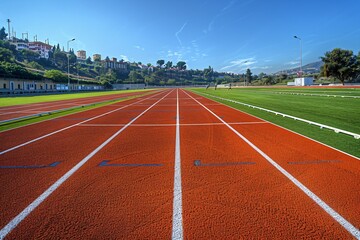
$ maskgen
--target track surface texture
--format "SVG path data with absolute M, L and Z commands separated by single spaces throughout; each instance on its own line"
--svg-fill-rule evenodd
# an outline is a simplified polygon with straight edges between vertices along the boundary
M 55 119 L 0 133 L 0 181 L 1 187 L 0 210 L 0 239 L 220 239 L 359 239 L 360 215 L 359 195 L 360 191 L 360 160 L 356 158 L 267 122 L 182 89 L 167 89 L 146 96 Z

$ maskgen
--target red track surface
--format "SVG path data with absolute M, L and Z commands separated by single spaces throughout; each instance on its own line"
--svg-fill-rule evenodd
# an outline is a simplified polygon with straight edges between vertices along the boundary
M 288 239 L 313 238 L 338 239 L 352 239 L 352 235 L 253 148 L 196 101 L 202 103 L 259 148 L 358 229 L 360 225 L 359 183 L 360 179 L 360 160 L 352 157 L 249 115 L 182 90 L 167 90 L 153 95 L 73 115 L 13 130 L 0 133 L 2 151 L 65 126 L 80 122 L 78 118 L 89 118 L 121 107 L 125 107 L 111 113 L 44 138 L 0 155 L 0 166 L 11 166 L 48 165 L 54 162 L 61 162 L 57 167 L 32 169 L 0 169 L 0 183 L 2 187 L 0 202 L 0 230 L 49 187 L 127 123 L 134 121 L 92 157 L 51 194 L 6 236 L 10 239 L 51 239 L 56 238 L 87 239 L 169 239 L 172 235 L 176 122 L 177 91 L 179 99 L 182 199 L 183 237 L 187 239 L 251 239 L 255 238 Z M 103 160 L 108 160 L 107 164 L 161 164 L 154 166 L 98 166 Z M 200 160 L 203 166 L 194 166 L 194 160 Z M 326 160 L 336 160 L 336 162 L 313 162 Z M 148 108 L 162 98 L 158 103 Z
M 45 112 L 53 111 L 75 107 L 90 104 L 107 101 L 138 95 L 138 92 L 133 92 L 131 93 L 123 93 L 101 96 L 89 97 L 74 99 L 56 101 L 37 103 L 31 104 L 19 105 L 4 107 L 0 107 L 0 121 L 11 120 L 11 119 L 23 117 L 37 114 Z

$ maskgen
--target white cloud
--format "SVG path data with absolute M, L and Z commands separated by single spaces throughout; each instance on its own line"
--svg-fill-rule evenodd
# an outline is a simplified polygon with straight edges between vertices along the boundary
M 129 62 L 129 61 L 128 57 L 124 55 L 120 55 L 120 56 L 125 62 Z
M 285 65 L 296 65 L 300 63 L 299 61 L 292 61 L 285 63 Z
M 240 59 L 231 61 L 229 65 L 223 67 L 223 68 L 220 69 L 222 70 L 228 69 L 232 69 L 236 68 L 241 70 L 240 71 L 244 69 L 244 67 L 248 67 L 256 63 L 257 63 L 255 57 L 250 57 L 252 58 Z
M 144 51 L 146 49 L 140 46 L 136 45 L 135 47 L 134 45 L 134 48 Z
M 175 35 L 181 47 L 182 45 L 182 43 L 179 37 L 179 35 L 183 30 L 187 24 L 187 22 L 183 24 L 183 26 L 179 29 L 180 30 L 176 32 Z
M 236 0 L 231 0 L 233 1 L 229 2 L 227 6 L 225 6 L 222 10 L 223 12 L 230 8 L 234 5 L 235 2 L 236 4 Z

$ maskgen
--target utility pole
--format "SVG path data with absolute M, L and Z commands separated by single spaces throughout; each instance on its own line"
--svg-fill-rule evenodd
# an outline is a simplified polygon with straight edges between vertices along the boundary
M 300 41 L 300 74 L 299 75 L 301 79 L 302 76 L 302 39 L 300 37 L 296 36 L 293 37 L 297 39 Z
M 72 39 L 67 41 L 67 49 L 68 65 L 68 90 L 70 93 L 70 72 L 69 74 L 70 69 L 69 60 L 70 56 L 68 55 L 70 55 L 69 50 L 69 43 L 75 40 L 75 38 Z
M 11 36 L 10 27 L 10 21 L 11 23 L 10 19 L 7 19 L 8 25 L 8 39 L 11 40 Z
M 27 39 L 28 41 L 28 32 L 24 33 L 22 33 L 22 39 L 25 40 Z M 24 35 L 26 35 L 26 38 L 24 38 Z

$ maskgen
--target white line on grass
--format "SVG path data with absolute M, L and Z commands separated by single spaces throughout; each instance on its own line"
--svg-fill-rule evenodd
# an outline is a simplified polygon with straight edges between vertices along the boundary
M 255 145 L 246 138 L 232 127 L 226 122 L 205 106 L 201 103 L 195 99 L 196 102 L 208 111 L 231 130 L 239 137 L 243 140 L 262 156 L 271 164 L 290 180 L 292 182 L 309 197 L 317 204 L 335 220 L 349 232 L 353 236 L 357 239 L 360 239 L 360 231 L 343 217 L 333 209 L 321 199 L 298 180 L 278 164 L 275 161 L 262 151 Z M 189 96 L 192 97 L 188 93 L 184 92 Z
M 14 150 L 32 143 L 42 139 L 58 133 L 74 127 L 79 125 L 93 120 L 104 116 L 109 114 L 120 110 L 125 108 L 136 104 L 145 100 L 147 100 L 151 98 L 149 97 L 133 103 L 124 106 L 108 112 L 102 114 L 91 118 L 80 122 L 61 129 L 55 131 L 44 135 L 26 142 L 10 148 L 0 152 L 0 156 L 1 155 Z M 161 93 L 159 93 L 155 95 L 159 95 Z
M 234 103 L 239 104 L 256 109 L 262 110 L 263 111 L 272 113 L 276 115 L 279 115 L 283 117 L 287 117 L 291 119 L 296 120 L 310 124 L 317 126 L 319 126 L 322 130 L 323 128 L 332 130 L 336 133 L 341 133 L 352 136 L 356 139 L 360 139 L 360 134 L 355 133 L 351 132 L 341 129 L 330 126 L 312 121 L 305 119 L 286 114 L 279 112 L 260 107 L 253 105 L 234 100 L 216 96 L 211 94 L 203 93 L 205 95 L 215 98 L 227 101 Z
M 179 107 L 178 88 L 177 90 L 177 107 L 176 126 L 176 130 L 175 153 L 175 158 L 174 181 L 174 188 L 173 211 L 172 234 L 172 240 L 183 240 L 183 231 L 182 208 L 182 195 L 181 172 L 181 166 L 180 143 L 180 126 Z
M 123 127 L 114 134 L 100 145 L 71 169 L 59 179 L 44 192 L 20 213 L 8 223 L 5 227 L 0 230 L 0 239 L 4 239 L 16 226 L 20 223 L 48 197 L 59 187 L 69 178 L 81 167 L 98 152 L 122 132 L 134 122 L 148 111 L 159 102 L 171 93 L 171 91 L 152 105 L 145 110 Z

